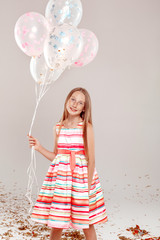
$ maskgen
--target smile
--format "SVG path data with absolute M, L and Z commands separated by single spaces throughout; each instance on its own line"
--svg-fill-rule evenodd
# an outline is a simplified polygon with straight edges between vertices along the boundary
M 75 110 L 70 107 L 70 109 L 74 112 L 78 111 L 76 110 Z

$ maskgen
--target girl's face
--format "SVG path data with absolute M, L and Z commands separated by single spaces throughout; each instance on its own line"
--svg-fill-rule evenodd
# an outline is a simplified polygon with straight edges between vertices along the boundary
M 68 101 L 66 105 L 66 108 L 69 114 L 76 116 L 80 115 L 80 113 L 84 110 L 85 102 L 85 96 L 82 92 L 78 91 L 75 91 L 71 96 Z

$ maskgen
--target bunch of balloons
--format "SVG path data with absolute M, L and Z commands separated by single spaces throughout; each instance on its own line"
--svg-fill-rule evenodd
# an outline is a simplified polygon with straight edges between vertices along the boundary
M 45 16 L 35 12 L 29 12 L 24 14 L 17 20 L 14 31 L 17 44 L 22 51 L 27 55 L 32 57 L 30 63 L 30 71 L 33 78 L 38 84 L 47 84 L 58 79 L 58 78 L 67 66 L 74 67 L 81 67 L 91 62 L 96 56 L 98 49 L 98 41 L 95 34 L 89 30 L 85 29 L 78 29 L 77 27 L 81 20 L 82 16 L 82 5 L 80 0 L 50 0 L 46 7 Z
M 82 16 L 82 5 L 80 0 L 49 0 L 45 12 L 45 16 L 35 12 L 28 12 L 21 16 L 17 21 L 14 29 L 15 39 L 20 49 L 27 55 L 31 57 L 30 66 L 30 71 L 35 82 L 36 104 L 30 127 L 29 134 L 30 136 L 36 114 L 37 108 L 41 99 L 48 90 L 52 82 L 55 82 L 66 68 L 75 67 L 81 67 L 86 65 L 94 59 L 98 50 L 98 41 L 95 34 L 91 31 L 87 29 L 78 29 L 77 27 L 81 20 Z M 31 154 L 31 161 L 27 171 L 28 175 L 28 186 L 26 195 L 31 205 L 30 212 L 33 205 L 31 197 L 33 184 L 35 179 L 38 188 L 37 178 L 35 173 L 36 169 L 36 160 L 34 147 L 32 147 Z

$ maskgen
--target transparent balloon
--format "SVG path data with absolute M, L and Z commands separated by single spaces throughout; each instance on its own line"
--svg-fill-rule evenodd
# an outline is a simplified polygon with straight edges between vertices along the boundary
M 57 69 L 63 69 L 72 64 L 79 56 L 82 50 L 83 44 L 83 40 L 80 33 L 76 27 L 66 24 L 62 24 L 64 25 L 56 26 L 49 35 L 48 38 L 45 43 L 44 48 L 44 56 L 48 67 L 54 70 Z
M 61 69 L 57 69 L 53 71 L 53 70 L 48 67 L 45 61 L 44 56 L 43 54 L 37 57 L 32 57 L 30 63 L 30 71 L 33 78 L 38 84 L 50 84 L 52 82 L 57 80 L 62 73 L 64 71 Z
M 29 56 L 36 56 L 40 55 L 43 51 L 44 43 L 49 33 L 49 26 L 48 22 L 43 15 L 40 14 L 35 12 L 28 12 L 21 16 L 17 21 L 14 30 L 15 39 L 17 43 L 17 44 L 22 51 Z
M 99 45 L 98 40 L 96 36 L 92 31 L 85 29 L 79 29 L 80 32 L 83 39 L 83 48 L 79 57 L 79 59 L 78 57 L 71 66 L 74 67 L 81 67 L 86 65 L 92 61 L 95 57 L 98 51 L 98 49 Z
M 80 0 L 50 0 L 47 5 L 46 7 L 45 14 L 46 17 L 51 26 L 55 27 L 54 26 L 65 23 L 70 24 L 74 26 L 76 26 L 80 23 L 82 16 L 82 5 Z

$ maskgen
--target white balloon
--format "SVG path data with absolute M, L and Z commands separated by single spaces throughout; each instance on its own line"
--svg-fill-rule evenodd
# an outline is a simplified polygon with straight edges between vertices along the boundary
M 95 34 L 91 31 L 87 29 L 79 29 L 80 32 L 83 39 L 83 48 L 80 55 L 72 65 L 74 67 L 81 67 L 86 65 L 91 62 L 95 58 L 98 51 L 99 45 L 98 40 Z
M 43 53 L 41 56 L 36 57 L 32 57 L 30 63 L 30 71 L 33 78 L 37 83 L 42 84 L 48 84 L 52 82 L 52 81 L 56 81 L 62 73 L 64 71 L 61 69 L 57 69 L 53 71 L 52 69 L 48 68 L 48 67 L 45 61 Z
M 76 26 L 80 23 L 82 16 L 82 5 L 80 0 L 50 0 L 47 5 L 46 7 L 45 14 L 46 18 L 52 27 L 65 23 L 70 24 L 74 26 Z
M 82 50 L 83 45 L 83 41 L 80 33 L 76 27 L 66 24 L 62 24 L 64 25 L 56 26 L 53 30 L 49 35 L 48 38 L 45 43 L 44 48 L 44 56 L 47 64 L 49 68 L 56 69 L 61 68 L 59 69 L 66 68 L 66 66 L 70 65 L 79 57 Z
M 40 14 L 35 12 L 28 12 L 21 16 L 17 21 L 14 30 L 15 39 L 17 43 L 17 44 L 22 51 L 29 56 L 36 56 L 41 55 L 43 51 L 44 43 L 49 33 L 49 26 L 48 22 L 43 15 Z

